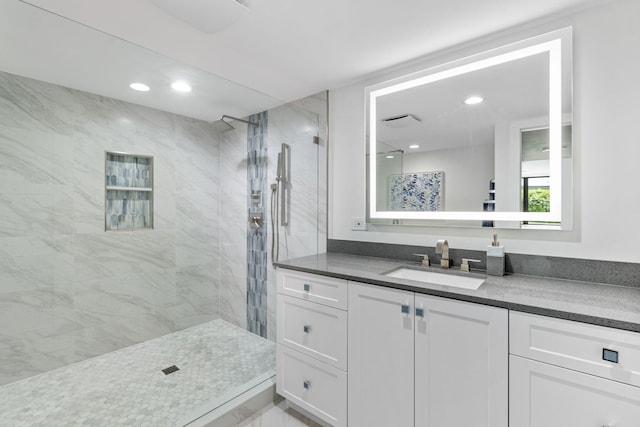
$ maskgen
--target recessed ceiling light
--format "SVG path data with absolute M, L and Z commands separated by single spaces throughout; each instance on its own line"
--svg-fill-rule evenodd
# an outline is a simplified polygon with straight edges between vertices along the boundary
M 132 83 L 128 86 L 132 89 L 137 91 L 146 92 L 150 90 L 150 87 L 142 83 Z
M 178 82 L 174 82 L 171 86 L 174 90 L 181 92 L 190 92 L 191 90 L 192 89 L 190 85 L 185 82 L 181 81 L 176 81 Z
M 420 146 L 416 144 L 413 144 L 408 147 L 411 149 L 415 149 L 420 148 Z
M 392 159 L 395 157 L 392 155 L 387 155 L 386 158 L 388 159 Z
M 471 96 L 467 98 L 464 100 L 465 104 L 470 105 L 478 104 L 483 102 L 483 98 L 479 96 Z

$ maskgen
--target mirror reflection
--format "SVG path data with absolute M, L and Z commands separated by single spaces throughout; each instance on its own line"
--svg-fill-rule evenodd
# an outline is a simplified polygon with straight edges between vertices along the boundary
M 375 150 L 377 156 L 369 156 L 370 186 L 370 218 L 405 219 L 474 220 L 474 224 L 485 226 L 518 226 L 534 224 L 559 225 L 561 220 L 562 166 L 570 172 L 570 163 L 560 159 L 571 159 L 571 85 L 570 62 L 559 60 L 561 42 L 556 38 L 557 44 L 527 41 L 526 45 L 510 46 L 483 56 L 477 60 L 416 74 L 369 88 L 369 152 Z

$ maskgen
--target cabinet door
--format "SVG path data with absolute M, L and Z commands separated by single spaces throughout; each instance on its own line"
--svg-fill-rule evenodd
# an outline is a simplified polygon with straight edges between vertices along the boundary
M 414 425 L 414 324 L 413 311 L 414 293 L 350 282 L 349 286 L 348 305 L 348 427 L 387 427 L 392 426 L 405 427 Z
M 532 360 L 511 355 L 510 360 L 510 425 L 520 427 L 578 426 L 611 427 L 637 427 L 640 423 L 640 388 Z
M 508 311 L 504 309 L 416 294 L 415 302 L 416 307 L 415 326 L 416 371 L 415 398 L 415 426 L 428 427 L 448 427 L 468 426 L 481 427 L 506 427 L 508 423 Z M 424 314 L 420 317 L 420 308 Z

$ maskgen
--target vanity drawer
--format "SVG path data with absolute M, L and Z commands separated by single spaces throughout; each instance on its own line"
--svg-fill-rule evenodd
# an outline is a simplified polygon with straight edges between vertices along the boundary
M 634 427 L 640 424 L 640 388 L 601 378 L 591 375 L 512 355 L 510 359 L 509 414 L 509 425 L 517 427 L 550 427 L 557 426 L 564 427 L 585 426 L 601 427 L 625 426 Z
M 282 345 L 278 343 L 277 350 L 277 383 L 276 387 L 277 393 L 284 397 L 296 405 L 334 426 L 346 426 L 347 418 L 347 376 L 345 372 Z
M 347 306 L 347 281 L 345 280 L 287 270 L 279 269 L 277 271 L 278 292 L 284 294 L 310 301 L 346 310 Z
M 285 345 L 343 370 L 347 370 L 347 312 L 342 310 L 314 303 L 284 295 L 278 294 L 277 298 L 278 332 L 277 337 L 278 343 Z
M 511 311 L 510 316 L 510 353 L 532 359 L 640 387 L 640 334 L 594 325 Z

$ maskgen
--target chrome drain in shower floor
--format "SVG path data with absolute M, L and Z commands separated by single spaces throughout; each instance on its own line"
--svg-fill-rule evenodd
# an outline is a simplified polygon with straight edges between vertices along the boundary
M 162 372 L 166 375 L 168 375 L 175 372 L 179 370 L 179 369 L 177 366 L 173 365 L 164 369 L 162 369 Z

